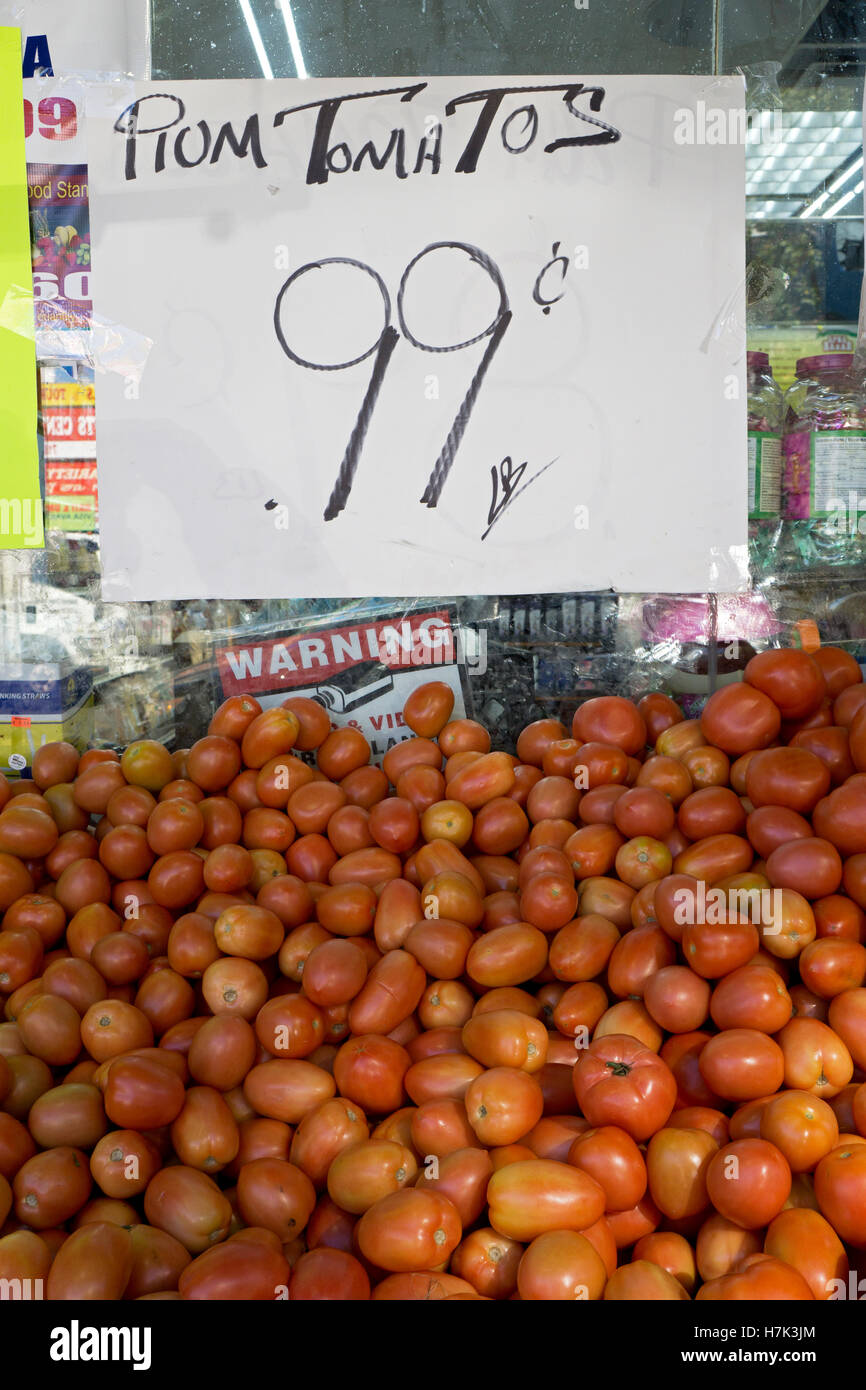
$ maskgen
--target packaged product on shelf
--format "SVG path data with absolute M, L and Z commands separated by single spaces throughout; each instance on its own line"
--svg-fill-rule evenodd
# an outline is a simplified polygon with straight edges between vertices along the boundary
M 818 323 L 769 321 L 749 323 L 748 335 L 750 345 L 770 356 L 774 379 L 784 394 L 796 379 L 796 364 L 799 359 L 833 353 L 853 353 L 857 343 L 857 322 Z
M 781 502 L 781 436 L 784 406 L 783 395 L 772 374 L 769 354 L 750 350 L 747 354 L 748 414 L 749 515 L 750 521 L 770 519 L 779 516 Z
M 852 374 L 853 354 L 833 353 L 798 360 L 796 380 L 785 395 L 785 426 L 783 442 L 783 508 L 786 519 L 817 522 L 829 542 L 844 548 L 849 538 L 858 536 L 859 519 L 866 511 L 866 403 L 862 385 Z
M 34 753 L 44 744 L 60 740 L 72 743 L 82 752 L 93 736 L 93 687 L 91 673 L 85 668 L 52 662 L 30 664 L 0 665 L 0 769 L 6 776 L 29 777 Z

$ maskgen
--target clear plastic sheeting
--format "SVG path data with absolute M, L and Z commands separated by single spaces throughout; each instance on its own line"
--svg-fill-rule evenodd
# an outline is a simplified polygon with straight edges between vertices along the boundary
M 72 302 L 59 297 L 51 301 L 48 314 L 37 329 L 34 296 L 31 289 L 12 285 L 0 305 L 0 326 L 36 341 L 38 361 L 59 359 L 81 363 L 101 373 L 117 373 L 131 386 L 140 383 L 153 342 L 145 336 L 128 327 L 101 319 L 98 315 L 85 314 Z
M 744 667 L 757 650 L 784 640 L 784 628 L 760 591 L 741 595 L 702 595 L 684 596 L 652 595 L 630 596 L 621 602 L 618 640 L 622 653 L 631 655 L 634 662 L 631 695 L 651 689 L 663 689 L 679 700 L 687 714 L 697 713 L 715 688 L 741 678 Z
M 782 110 L 783 102 L 778 80 L 782 65 L 779 61 L 768 61 L 743 65 L 738 68 L 746 80 L 746 109 L 751 124 L 764 125 L 773 118 L 773 114 Z

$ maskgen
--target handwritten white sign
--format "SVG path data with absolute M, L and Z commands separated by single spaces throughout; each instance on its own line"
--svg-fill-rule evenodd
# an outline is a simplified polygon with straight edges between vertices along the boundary
M 98 90 L 88 112 L 95 312 L 155 343 L 140 383 L 107 374 L 97 392 L 103 592 L 107 599 L 500 593 L 601 589 L 684 592 L 739 588 L 743 581 L 746 529 L 743 83 L 732 77 L 559 77 L 140 83 Z

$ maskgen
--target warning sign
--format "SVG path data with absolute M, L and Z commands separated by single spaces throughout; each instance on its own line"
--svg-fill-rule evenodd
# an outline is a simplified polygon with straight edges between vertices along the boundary
M 319 626 L 286 636 L 217 649 L 216 656 L 223 695 L 253 694 L 264 707 L 276 705 L 291 695 L 303 695 L 319 701 L 330 714 L 332 727 L 350 726 L 360 729 L 372 747 L 373 761 L 379 763 L 390 748 L 413 734 L 402 720 L 402 707 L 413 689 L 431 679 L 443 681 L 455 691 L 454 719 L 467 714 L 467 664 L 453 609 L 445 607 L 436 610 L 361 618 L 356 623 Z

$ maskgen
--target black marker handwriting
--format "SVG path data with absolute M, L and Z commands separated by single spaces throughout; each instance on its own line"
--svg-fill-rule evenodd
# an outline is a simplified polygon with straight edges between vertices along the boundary
M 489 339 L 434 465 L 420 502 L 430 508 L 436 508 L 468 425 L 482 385 L 512 319 L 506 287 L 498 266 L 486 252 L 466 242 L 446 241 L 428 245 L 410 261 L 402 275 L 396 301 L 400 332 L 392 324 L 392 300 L 383 278 L 370 266 L 351 257 L 332 257 L 305 264 L 292 273 L 280 289 L 275 302 L 273 318 L 275 333 L 285 355 L 298 366 L 319 371 L 338 371 L 353 367 L 370 357 L 375 357 L 370 378 L 323 517 L 327 522 L 335 519 L 345 509 L 355 478 L 365 440 L 387 369 L 401 335 L 415 348 L 430 353 L 457 352 Z M 323 364 L 301 357 L 291 344 L 288 328 L 292 320 L 292 287 L 300 278 L 335 265 L 344 266 L 374 279 L 382 300 L 383 324 L 377 337 L 364 352 L 347 361 Z M 461 252 L 488 275 L 498 293 L 499 303 L 495 316 L 486 327 L 465 340 L 451 344 L 430 344 L 419 337 L 408 324 L 404 303 L 407 284 L 414 268 L 432 252 Z
M 481 537 L 482 541 L 486 539 L 495 524 L 513 502 L 559 459 L 555 458 L 541 468 L 520 487 L 520 483 L 528 466 L 526 460 L 515 468 L 511 456 L 506 456 L 499 465 L 498 472 L 495 466 L 491 466 L 492 492 L 492 499 L 488 514 L 488 525 Z M 498 496 L 501 482 L 502 496 Z
M 623 133 L 598 116 L 606 94 L 604 87 L 572 82 L 493 87 L 461 94 L 446 101 L 441 114 L 427 117 L 419 140 L 418 119 L 408 127 L 399 122 L 400 104 L 410 103 L 429 86 L 426 82 L 325 97 L 275 112 L 255 111 L 240 119 L 211 122 L 188 117 L 186 103 L 173 91 L 146 93 L 124 108 L 113 127 L 124 139 L 124 176 L 127 181 L 138 178 L 139 146 L 147 150 L 154 175 L 169 167 L 186 171 L 206 162 L 211 165 L 250 157 L 257 169 L 264 169 L 282 150 L 269 148 L 269 131 L 288 132 L 274 138 L 294 140 L 297 126 L 287 119 L 297 113 L 317 111 L 313 133 L 308 145 L 305 178 L 307 185 L 325 185 L 333 177 L 366 169 L 387 171 L 411 186 L 411 175 L 440 173 L 444 165 L 443 145 L 450 157 L 446 166 L 453 172 L 470 175 L 476 171 L 496 122 L 502 149 L 518 157 L 542 139 L 540 147 L 547 156 L 565 148 L 607 145 L 620 141 Z M 380 149 L 364 133 L 364 101 L 394 100 L 396 124 Z M 555 114 L 564 111 L 589 131 L 565 136 Z M 468 137 L 450 118 L 465 106 L 476 119 Z M 561 98 L 553 109 L 540 99 L 546 95 Z

